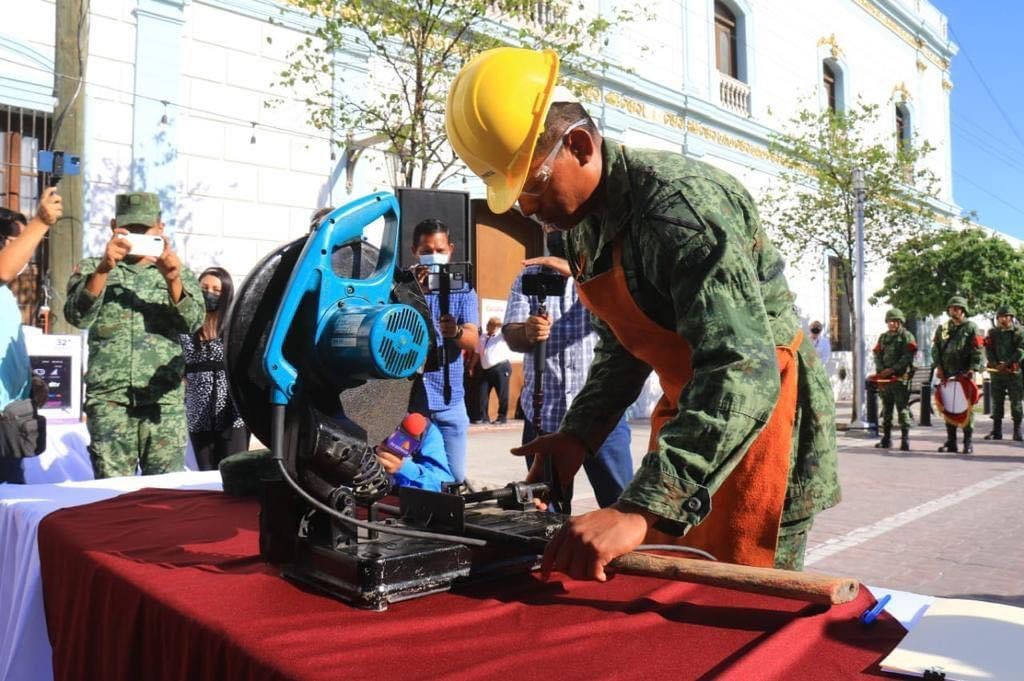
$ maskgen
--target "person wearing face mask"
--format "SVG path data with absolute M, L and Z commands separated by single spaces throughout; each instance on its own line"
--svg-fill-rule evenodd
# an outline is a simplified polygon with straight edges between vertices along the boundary
M 68 283 L 64 313 L 69 324 L 88 331 L 89 368 L 86 377 L 87 398 L 84 409 L 91 440 L 89 447 L 95 478 L 133 475 L 139 467 L 144 475 L 162 473 L 183 469 L 186 431 L 182 382 L 185 362 L 178 336 L 196 332 L 204 320 L 203 296 L 194 273 L 185 268 L 163 234 L 159 198 L 154 193 L 136 192 L 116 195 L 111 237 L 102 256 L 82 259 Z M 132 243 L 124 237 L 129 233 L 162 236 L 165 248 L 158 257 L 131 255 Z
M 22 214 L 0 207 L 0 356 L 3 360 L 0 364 L 0 482 L 23 484 L 25 480 L 21 459 L 40 453 L 42 444 L 39 416 L 35 413 L 39 405 L 30 400 L 32 379 L 31 367 L 21 323 L 21 311 L 9 286 L 24 270 L 36 249 L 49 230 L 62 215 L 62 200 L 55 188 L 46 188 L 33 219 L 27 220 Z
M 221 267 L 210 267 L 200 275 L 199 280 L 206 312 L 203 324 L 194 334 L 180 336 L 185 362 L 185 404 L 189 435 L 199 470 L 214 470 L 225 457 L 237 452 L 248 450 L 249 433 L 231 398 L 224 362 L 223 328 L 233 300 L 233 282 L 229 273 Z
M 946 423 L 947 441 L 937 449 L 941 452 L 957 453 L 957 427 L 963 428 L 963 454 L 973 453 L 973 408 L 980 396 L 974 381 L 974 372 L 982 370 L 983 341 L 975 324 L 967 319 L 968 305 L 964 297 L 952 296 L 947 303 L 948 322 L 936 329 L 932 344 L 932 361 L 939 387 L 935 392 L 936 403 Z M 947 397 L 950 404 L 945 404 L 943 396 L 957 396 L 957 392 L 946 390 L 951 382 L 959 383 L 962 393 L 961 400 L 955 402 Z
M 441 430 L 451 470 L 455 480 L 460 482 L 466 480 L 466 442 L 469 420 L 465 402 L 463 350 L 475 349 L 479 338 L 478 326 L 479 312 L 476 292 L 467 285 L 463 289 L 449 292 L 449 314 L 441 315 L 441 294 L 431 284 L 431 274 L 438 274 L 438 266 L 450 263 L 457 246 L 451 239 L 448 226 L 439 220 L 427 218 L 414 227 L 411 248 L 419 263 L 414 270 L 436 327 L 437 345 L 445 345 L 451 398 L 446 401 L 444 392 L 445 374 L 443 366 L 417 376 L 411 393 L 408 411 L 424 415 Z

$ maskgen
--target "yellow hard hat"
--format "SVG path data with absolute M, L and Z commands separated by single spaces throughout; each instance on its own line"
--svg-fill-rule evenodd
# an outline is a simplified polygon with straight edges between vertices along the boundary
M 486 51 L 473 58 L 454 79 L 449 92 L 446 111 L 446 128 L 449 141 L 458 156 L 486 184 L 488 206 L 494 213 L 504 213 L 514 205 L 526 180 L 536 144 L 549 108 L 559 69 L 559 58 L 553 50 L 537 51 L 519 48 L 502 47 Z

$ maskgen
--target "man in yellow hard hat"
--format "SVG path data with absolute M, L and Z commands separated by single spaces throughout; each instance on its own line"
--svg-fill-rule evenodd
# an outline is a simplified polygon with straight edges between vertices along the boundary
M 500 47 L 477 56 L 457 76 L 448 95 L 447 126 L 450 143 L 466 165 L 486 183 L 489 208 L 500 214 L 518 202 L 520 211 L 565 232 L 566 253 L 582 299 L 594 315 L 600 339 L 588 379 L 556 432 L 537 439 L 512 452 L 537 455 L 529 479 L 540 479 L 547 457 L 553 457 L 560 479 L 568 481 L 635 400 L 652 369 L 657 372 L 665 395 L 652 415 L 652 434 L 647 456 L 616 505 L 572 518 L 549 544 L 543 569 L 564 571 L 572 577 L 604 580 L 606 563 L 646 541 L 672 541 L 702 548 L 729 562 L 800 569 L 812 516 L 839 501 L 832 392 L 823 367 L 802 332 L 783 273 L 783 261 L 761 228 L 753 201 L 744 188 L 728 174 L 675 153 L 635 150 L 604 139 L 584 108 L 558 85 L 558 56 L 553 52 Z

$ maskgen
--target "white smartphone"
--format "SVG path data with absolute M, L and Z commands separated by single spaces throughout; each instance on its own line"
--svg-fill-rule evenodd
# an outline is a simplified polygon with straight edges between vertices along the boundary
M 138 256 L 143 256 L 160 257 L 164 249 L 164 241 L 162 236 L 156 235 L 128 233 L 121 236 L 131 243 L 130 254 Z

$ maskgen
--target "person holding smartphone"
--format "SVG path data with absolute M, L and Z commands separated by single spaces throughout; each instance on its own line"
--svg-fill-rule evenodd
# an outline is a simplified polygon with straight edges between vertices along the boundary
M 591 315 L 579 298 L 564 253 L 562 233 L 550 230 L 546 235 L 548 256 L 526 260 L 522 271 L 513 282 L 508 298 L 502 331 L 510 349 L 524 353 L 523 365 L 524 385 L 519 397 L 524 417 L 522 443 L 526 444 L 546 433 L 557 432 L 564 416 L 586 381 L 598 338 L 591 321 Z M 599 506 L 604 508 L 614 504 L 633 477 L 631 450 L 631 431 L 624 414 L 590 458 L 585 458 L 583 465 Z M 541 341 L 547 341 L 542 378 L 542 399 L 539 422 L 541 431 L 536 430 L 533 400 L 535 373 L 532 349 Z M 537 275 L 551 277 L 561 285 L 535 294 L 527 282 Z M 572 492 L 563 492 L 563 502 L 572 502 Z M 533 457 L 527 457 L 527 467 L 532 466 Z M 546 314 L 538 314 L 542 303 Z
M 23 215 L 5 208 L 0 208 L 0 356 L 4 357 L 0 365 L 0 482 L 23 484 L 25 480 L 21 459 L 40 453 L 46 437 L 40 431 L 40 417 L 35 413 L 40 404 L 30 400 L 32 389 L 32 373 L 21 322 L 21 313 L 16 299 L 9 286 L 27 266 L 36 249 L 51 228 L 62 215 L 62 200 L 54 187 L 45 189 L 35 215 L 29 220 Z
M 112 235 L 101 256 L 83 259 L 69 281 L 64 312 L 69 324 L 89 331 L 89 367 L 86 377 L 87 399 L 84 407 L 91 440 L 89 450 L 96 478 L 132 475 L 139 469 L 146 475 L 183 469 L 186 428 L 183 385 L 185 362 L 178 336 L 193 333 L 202 325 L 206 313 L 197 277 L 184 267 L 165 236 L 158 195 L 145 192 L 117 194 L 115 218 L 111 222 Z M 164 248 L 156 255 L 139 255 L 138 248 L 150 253 L 145 244 L 159 236 Z

